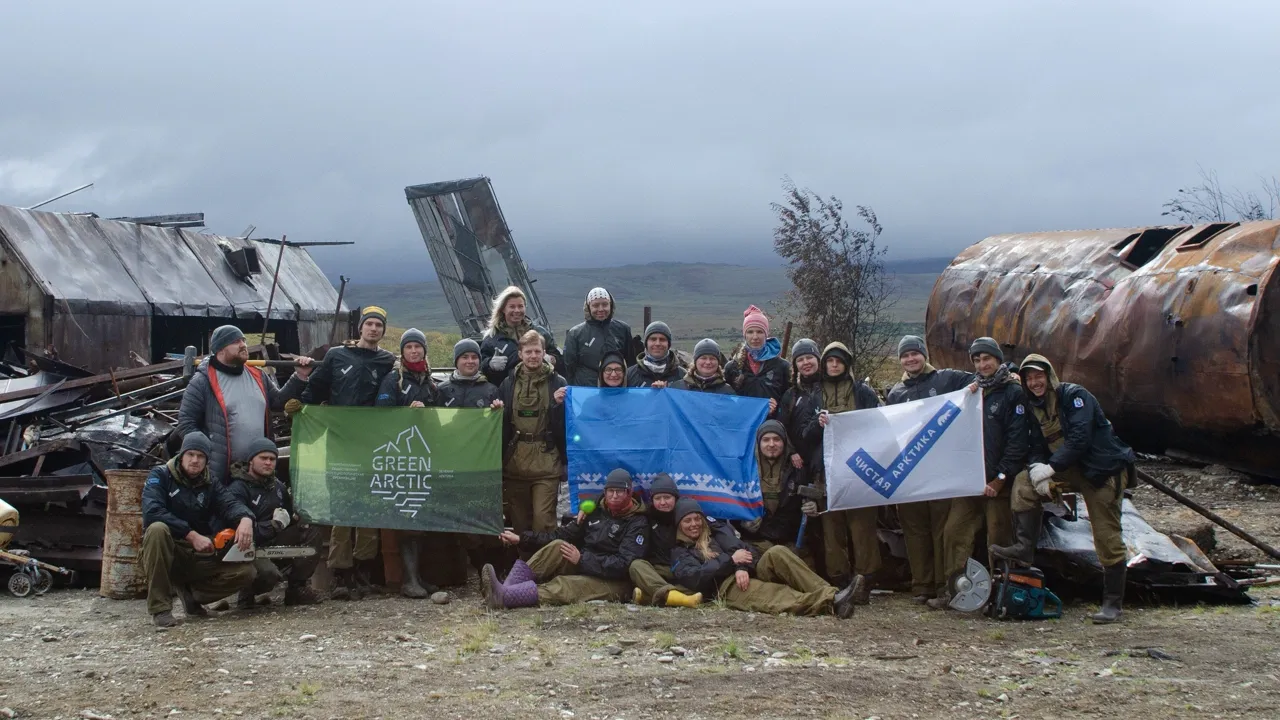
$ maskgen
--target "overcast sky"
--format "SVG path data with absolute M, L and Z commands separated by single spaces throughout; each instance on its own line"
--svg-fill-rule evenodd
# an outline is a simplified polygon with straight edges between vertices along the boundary
M 1278 2 L 898 2 L 536 2 L 116 2 L 5 3 L 0 11 L 0 67 L 5 68 L 0 114 L 0 204 L 28 205 L 88 181 L 96 187 L 45 208 L 112 215 L 203 211 L 216 231 L 236 235 L 252 222 L 263 235 L 301 241 L 356 240 L 356 248 L 317 249 L 313 253 L 329 273 L 345 272 L 359 282 L 412 279 L 431 265 L 402 191 L 406 185 L 488 174 L 526 260 L 535 267 L 610 265 L 673 259 L 751 263 L 771 262 L 772 202 L 781 198 L 780 177 L 877 210 L 893 257 L 950 255 L 992 233 L 1160 223 L 1161 203 L 1196 178 L 1198 165 L 1216 169 L 1226 185 L 1250 186 L 1280 171 Z

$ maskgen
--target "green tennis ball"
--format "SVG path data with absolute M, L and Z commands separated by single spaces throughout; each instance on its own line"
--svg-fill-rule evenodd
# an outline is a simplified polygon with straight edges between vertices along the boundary
M 592 514 L 596 508 L 596 503 L 591 500 L 585 500 L 580 503 L 580 510 L 586 514 Z

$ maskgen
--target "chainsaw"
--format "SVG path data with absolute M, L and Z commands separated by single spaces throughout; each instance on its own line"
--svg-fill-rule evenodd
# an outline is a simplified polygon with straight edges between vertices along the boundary
M 985 614 L 995 619 L 1045 619 L 1062 617 L 1062 603 L 1056 595 L 1045 587 L 1043 572 L 1036 568 L 1014 568 L 1006 561 L 1001 561 L 998 571 L 993 578 L 986 567 L 974 559 L 969 558 L 964 569 L 953 574 L 948 583 L 952 596 L 949 607 L 957 611 L 971 613 L 985 609 Z
M 221 531 L 213 538 L 214 551 L 222 555 L 222 562 L 251 562 L 259 558 L 274 560 L 292 559 L 316 555 L 316 548 L 308 546 L 269 546 L 258 550 L 252 542 L 247 550 L 241 550 L 235 541 L 236 530 L 229 528 Z

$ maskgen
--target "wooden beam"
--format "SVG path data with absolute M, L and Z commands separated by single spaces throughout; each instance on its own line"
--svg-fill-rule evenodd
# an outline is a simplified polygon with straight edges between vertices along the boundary
M 0 457 L 0 467 L 11 465 L 33 459 L 39 458 L 48 453 L 64 450 L 78 450 L 82 448 L 79 441 L 73 438 L 62 438 L 38 445 L 27 450 Z
M 182 370 L 184 360 L 175 360 L 155 364 L 139 368 L 133 368 L 114 373 L 108 373 L 69 380 L 60 386 L 60 390 L 68 390 L 91 387 L 117 381 L 147 377 L 158 374 Z M 46 385 L 0 394 L 0 403 L 4 403 L 38 396 L 47 389 Z

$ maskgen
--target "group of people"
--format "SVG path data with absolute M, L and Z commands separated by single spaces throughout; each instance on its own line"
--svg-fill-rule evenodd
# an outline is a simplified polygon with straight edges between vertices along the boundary
M 681 607 L 714 597 L 737 609 L 850 616 L 881 579 L 880 509 L 824 511 L 823 434 L 831 414 L 883 405 L 875 390 L 853 376 L 853 355 L 843 344 L 798 340 L 784 359 L 780 340 L 769 335 L 769 319 L 754 305 L 744 311 L 741 348 L 727 359 L 713 339 L 698 340 L 686 365 L 668 324 L 653 321 L 636 340 L 604 288 L 592 288 L 584 302 L 584 321 L 568 331 L 562 351 L 549 331 L 527 318 L 524 292 L 510 286 L 495 299 L 490 325 L 480 342 L 464 338 L 453 347 L 454 370 L 442 383 L 432 379 L 424 333 L 410 328 L 400 338 L 400 358 L 380 347 L 388 315 L 379 307 L 363 308 L 359 339 L 330 349 L 319 364 L 302 357 L 285 386 L 247 363 L 245 336 L 231 325 L 213 331 L 209 357 L 186 389 L 179 414 L 180 453 L 152 471 L 145 488 L 143 565 L 149 581 L 149 609 L 158 625 L 173 624 L 172 597 L 176 592 L 188 614 L 201 612 L 200 602 L 233 594 L 246 606 L 284 579 L 288 604 L 319 601 L 307 583 L 316 561 L 218 563 L 208 554 L 210 534 L 231 527 L 240 547 L 289 541 L 318 547 L 324 538 L 294 514 L 287 487 L 274 477 L 275 447 L 269 438 L 272 410 L 294 411 L 304 404 L 492 409 L 503 412 L 503 510 L 509 529 L 496 540 L 509 550 L 495 558 L 486 538 L 472 543 L 488 561 L 480 567 L 484 601 L 496 609 L 614 598 Z M 1059 382 L 1048 359 L 1032 353 L 1014 369 L 994 338 L 978 338 L 969 348 L 974 370 L 934 368 L 923 339 L 906 335 L 896 350 L 904 374 L 883 401 L 894 405 L 967 388 L 983 394 L 986 482 L 983 496 L 896 505 L 906 546 L 914 600 L 940 610 L 950 603 L 947 577 L 964 566 L 984 533 L 990 548 L 980 556 L 1031 565 L 1041 530 L 1042 504 L 1068 488 L 1084 497 L 1104 573 L 1103 603 L 1095 622 L 1116 622 L 1121 614 L 1126 565 L 1120 522 L 1121 493 L 1132 480 L 1133 452 L 1116 437 L 1094 397 L 1081 386 Z M 755 447 L 764 512 L 757 521 L 728 523 L 709 517 L 664 474 L 638 492 L 626 470 L 614 470 L 596 507 L 561 524 L 555 507 L 566 470 L 565 398 L 568 386 L 651 388 L 744 395 L 769 400 L 769 418 L 758 428 Z M 335 574 L 334 599 L 358 599 L 371 592 L 379 531 L 333 527 L 329 534 L 328 566 Z M 400 533 L 404 596 L 424 598 L 436 590 L 421 577 L 421 535 Z

